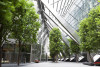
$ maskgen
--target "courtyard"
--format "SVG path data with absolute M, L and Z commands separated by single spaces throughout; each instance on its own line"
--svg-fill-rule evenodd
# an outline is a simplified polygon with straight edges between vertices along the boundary
M 38 63 L 32 63 L 20 64 L 20 66 L 19 67 L 96 67 L 100 67 L 100 66 L 91 66 L 85 65 L 81 63 L 71 62 L 65 62 L 59 61 L 56 63 L 54 63 L 50 61 L 46 62 L 42 62 Z M 18 67 L 17 65 L 18 64 L 2 64 L 2 67 Z

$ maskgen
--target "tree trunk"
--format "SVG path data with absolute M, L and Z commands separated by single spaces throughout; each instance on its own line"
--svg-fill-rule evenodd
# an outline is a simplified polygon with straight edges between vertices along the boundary
M 90 52 L 87 52 L 87 58 L 88 62 L 93 62 L 93 58 L 91 57 Z
M 69 62 L 70 60 L 70 53 L 69 55 Z
M 0 25 L 0 67 L 1 67 L 2 55 L 2 33 L 3 27 L 4 26 Z
M 55 57 L 55 61 L 57 62 L 57 54 Z
M 2 55 L 2 46 L 1 48 L 2 42 L 1 43 L 2 38 L 0 36 L 0 67 L 1 67 Z
M 64 56 L 64 61 L 66 61 L 66 56 Z
M 20 56 L 21 52 L 20 50 L 21 44 L 20 39 L 19 41 L 19 47 L 18 58 L 18 62 L 17 63 L 19 67 L 20 62 L 20 58 L 21 54 Z
M 2 55 L 2 47 L 0 45 L 0 67 L 1 67 Z
M 55 57 L 53 57 L 53 62 L 55 62 Z
M 76 62 L 78 62 L 78 54 L 76 54 Z
M 48 61 L 47 54 L 46 52 L 46 63 Z

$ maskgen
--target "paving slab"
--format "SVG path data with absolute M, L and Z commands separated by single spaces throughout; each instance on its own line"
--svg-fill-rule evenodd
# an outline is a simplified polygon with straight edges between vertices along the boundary
M 69 62 L 56 62 L 58 63 L 50 62 L 42 62 L 38 63 L 33 63 L 21 64 L 19 67 L 96 67 L 100 67 L 100 66 L 92 66 L 84 65 L 83 63 Z M 8 66 L 7 65 L 6 63 L 6 65 L 2 65 L 2 67 L 14 67 L 18 67 L 17 65 L 18 64 L 8 64 Z

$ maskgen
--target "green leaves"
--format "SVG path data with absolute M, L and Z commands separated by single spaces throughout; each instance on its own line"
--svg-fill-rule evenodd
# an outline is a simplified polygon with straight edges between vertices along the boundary
M 99 34 L 100 30 L 100 5 L 98 6 L 95 8 L 94 8 L 89 12 L 88 16 L 89 17 L 84 19 L 80 22 L 79 35 L 81 39 L 81 44 L 83 51 L 89 51 L 90 52 L 98 50 L 98 49 L 100 46 L 99 44 L 100 40 L 100 32 Z
M 80 51 L 79 43 L 78 45 L 74 40 L 70 39 L 69 38 L 70 46 L 71 53 L 73 53 L 78 54 Z
M 37 41 L 36 37 L 38 29 L 39 29 L 40 25 L 39 20 L 38 22 L 39 17 L 37 13 L 36 15 L 36 12 L 33 6 L 34 6 L 32 2 L 28 0 L 0 0 L 0 26 L 1 24 L 0 31 L 0 48 L 2 44 L 5 40 L 6 41 L 7 36 L 10 32 L 11 36 L 8 37 L 13 38 L 14 38 L 18 40 L 19 42 L 19 49 L 18 62 L 18 66 L 19 64 L 20 48 L 21 43 L 22 43 L 26 44 L 24 43 L 32 44 L 32 43 Z
M 70 47 L 68 45 L 64 45 L 64 49 L 66 56 L 69 56 L 70 54 Z
M 97 1 L 100 2 L 100 0 Z
M 22 41 L 24 40 L 24 42 L 32 43 L 37 41 L 36 36 L 38 29 L 39 31 L 40 23 L 38 21 L 39 17 L 37 13 L 36 15 L 36 12 L 34 8 L 33 9 L 33 5 L 30 1 L 22 0 L 18 0 L 16 4 L 15 5 L 15 10 L 13 18 L 13 23 L 14 21 L 12 31 L 13 32 L 15 37 L 19 40 L 23 40 Z
M 12 34 L 11 35 L 18 40 L 22 40 L 23 42 L 23 40 L 27 42 L 35 42 L 37 41 L 36 37 L 38 29 L 39 31 L 40 24 L 38 20 L 39 18 L 39 16 L 36 12 L 34 7 L 33 7 L 34 5 L 31 1 L 27 0 L 28 1 L 24 0 L 20 0 L 12 1 L 14 0 L 6 1 L 8 0 L 4 0 L 0 1 L 0 24 L 2 24 L 3 28 L 1 33 L 0 31 L 0 35 L 3 37 L 4 36 L 5 38 L 2 39 L 6 39 L 6 36 L 8 33 L 14 33 Z
M 13 15 L 14 7 L 13 3 L 11 1 L 3 0 L 1 1 L 0 2 L 0 24 L 2 25 L 2 29 L 0 29 L 1 33 L 0 31 L 0 39 L 1 37 L 0 42 L 1 42 L 5 41 L 7 37 L 5 36 L 8 35 L 8 34 L 11 29 L 13 23 L 12 20 Z M 0 45 L 1 45 L 1 44 L 0 43 Z
M 53 28 L 50 32 L 50 38 L 49 36 L 50 42 L 50 46 L 49 44 L 50 50 L 50 55 L 52 58 L 58 54 L 59 54 L 60 50 L 61 52 L 63 48 L 63 43 L 61 42 L 61 38 L 62 39 L 60 30 L 57 28 Z

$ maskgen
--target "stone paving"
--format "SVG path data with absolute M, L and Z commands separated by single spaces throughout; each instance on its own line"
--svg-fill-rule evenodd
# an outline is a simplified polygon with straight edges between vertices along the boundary
M 24 64 L 20 64 L 20 66 L 19 66 L 16 64 L 2 64 L 2 67 L 21 67 L 24 66 L 22 67 L 33 64 L 34 63 L 22 63 Z
M 81 63 L 71 62 L 60 62 L 56 63 L 50 62 L 41 62 L 39 63 L 33 63 L 21 64 L 19 67 L 100 67 L 100 66 L 91 66 L 85 65 Z M 9 65 L 6 64 L 1 66 L 4 67 L 18 67 L 16 64 L 7 64 Z

